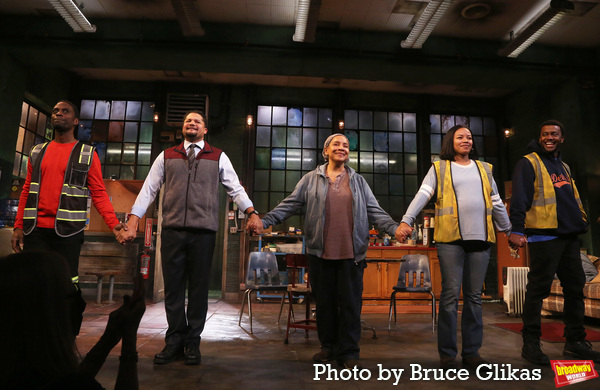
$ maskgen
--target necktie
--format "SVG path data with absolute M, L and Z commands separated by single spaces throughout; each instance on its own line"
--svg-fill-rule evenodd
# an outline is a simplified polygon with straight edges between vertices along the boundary
M 194 163 L 195 159 L 195 144 L 191 144 L 189 147 L 188 154 L 188 160 L 189 168 L 191 169 Z

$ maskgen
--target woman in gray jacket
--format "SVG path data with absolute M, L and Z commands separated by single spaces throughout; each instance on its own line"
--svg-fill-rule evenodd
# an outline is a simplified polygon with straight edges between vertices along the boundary
M 304 228 L 306 252 L 309 256 L 309 268 L 312 291 L 315 296 L 318 334 L 322 350 L 313 356 L 314 362 L 327 362 L 335 360 L 340 366 L 351 369 L 359 366 L 359 342 L 361 331 L 360 319 L 362 303 L 363 273 L 366 266 L 365 259 L 369 241 L 369 226 L 374 223 L 382 230 L 399 238 L 399 225 L 379 205 L 365 179 L 346 165 L 349 158 L 349 142 L 345 135 L 338 133 L 327 137 L 322 154 L 327 162 L 304 176 L 298 183 L 293 192 L 271 211 L 262 217 L 262 226 L 249 224 L 247 229 L 260 233 L 271 225 L 277 225 L 306 207 Z

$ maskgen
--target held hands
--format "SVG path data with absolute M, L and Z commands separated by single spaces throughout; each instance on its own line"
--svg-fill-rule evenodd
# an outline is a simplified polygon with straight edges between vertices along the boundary
M 131 215 L 127 224 L 122 224 L 117 225 L 113 231 L 115 235 L 118 242 L 124 244 L 131 242 L 136 236 L 137 229 L 137 225 L 140 218 L 134 215 Z M 118 230 L 116 229 L 121 225 L 123 229 Z
M 246 228 L 247 232 L 253 232 L 258 234 L 262 234 L 263 230 L 263 224 L 261 219 L 255 214 L 251 214 L 247 223 Z
M 522 247 L 527 243 L 527 237 L 523 235 L 513 233 L 508 237 L 508 241 L 509 245 L 513 250 L 517 250 Z
M 395 235 L 396 239 L 400 242 L 405 242 L 406 239 L 411 236 L 414 229 L 409 225 L 406 223 L 402 222 L 397 229 L 395 233 Z

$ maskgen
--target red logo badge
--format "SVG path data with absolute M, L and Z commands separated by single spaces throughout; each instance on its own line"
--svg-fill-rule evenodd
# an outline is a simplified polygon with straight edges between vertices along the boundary
M 599 376 L 595 369 L 593 361 L 589 360 L 552 360 L 551 362 L 552 368 L 555 374 L 555 384 L 557 388 L 560 387 L 589 380 Z

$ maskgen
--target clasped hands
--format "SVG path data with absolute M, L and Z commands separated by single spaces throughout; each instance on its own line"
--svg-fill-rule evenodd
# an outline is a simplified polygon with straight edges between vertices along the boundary
M 136 215 L 131 215 L 127 224 L 123 223 L 117 224 L 112 230 L 118 242 L 122 244 L 126 244 L 132 241 L 136 236 L 137 229 L 137 225 L 139 221 L 139 217 L 135 216 Z
M 405 242 L 408 237 L 412 236 L 412 231 L 413 233 L 414 228 L 404 222 L 401 222 L 396 231 L 395 234 L 396 239 L 400 242 Z
M 247 232 L 251 233 L 253 232 L 258 234 L 262 234 L 263 232 L 263 225 L 262 221 L 257 215 L 253 214 L 251 214 L 247 223 L 246 228 Z

